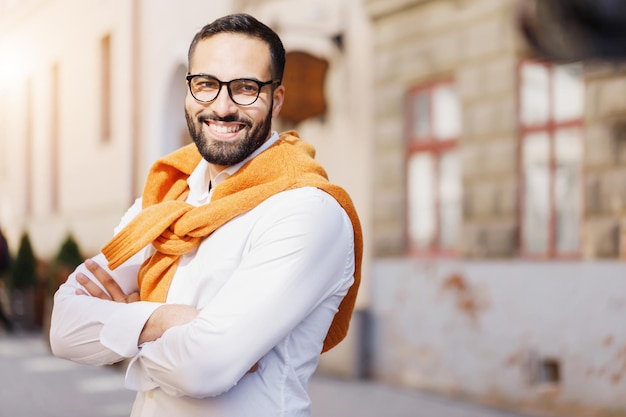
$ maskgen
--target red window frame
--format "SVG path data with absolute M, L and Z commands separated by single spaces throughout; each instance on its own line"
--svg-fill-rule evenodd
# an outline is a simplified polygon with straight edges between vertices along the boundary
M 409 255 L 424 256 L 455 257 L 458 253 L 458 247 L 444 247 L 441 243 L 441 225 L 442 210 L 439 186 L 441 178 L 438 174 L 442 157 L 447 153 L 458 149 L 460 131 L 456 135 L 439 137 L 433 132 L 435 114 L 433 107 L 433 92 L 438 88 L 444 86 L 450 86 L 456 90 L 455 82 L 451 79 L 445 79 L 412 87 L 407 93 L 405 99 L 405 142 L 406 146 L 405 161 L 405 240 L 405 246 Z M 434 225 L 433 237 L 427 247 L 418 247 L 412 240 L 409 228 L 411 219 L 409 198 L 411 194 L 409 172 L 409 165 L 413 156 L 420 153 L 430 155 L 434 161 L 433 172 L 433 180 L 435 227 Z M 417 97 L 422 94 L 426 94 L 429 98 L 428 103 L 428 133 L 419 136 L 415 134 L 417 122 L 415 115 L 416 111 Z M 461 237 L 459 229 L 457 239 Z
M 518 176 L 520 185 L 518 189 L 518 216 L 520 257 L 531 259 L 575 259 L 580 258 L 583 245 L 584 193 L 583 161 L 584 155 L 584 107 L 580 117 L 560 121 L 556 120 L 553 111 L 553 104 L 555 100 L 553 87 L 554 79 L 554 69 L 559 65 L 552 63 L 531 59 L 524 59 L 519 62 L 517 67 L 518 101 L 517 112 L 518 128 Z M 569 128 L 579 129 L 581 133 L 581 145 L 582 153 L 580 167 L 580 203 L 578 248 L 574 251 L 559 252 L 557 248 L 557 208 L 555 192 L 555 183 L 557 167 L 556 146 L 556 133 L 560 130 Z M 548 223 L 547 249 L 543 252 L 528 250 L 525 232 L 525 223 L 526 183 L 525 179 L 524 152 L 525 139 L 528 135 L 546 133 L 548 140 L 548 175 L 549 179 L 548 190 L 549 197 L 548 206 Z M 547 94 L 549 113 L 544 123 L 525 124 L 522 115 L 522 101 L 523 77 L 522 72 L 526 64 L 543 66 L 548 72 Z M 583 90 L 585 85 L 583 80 Z

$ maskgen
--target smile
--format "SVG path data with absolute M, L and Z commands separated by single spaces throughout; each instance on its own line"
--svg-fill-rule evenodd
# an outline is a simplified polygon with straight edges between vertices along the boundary
M 231 125 L 222 125 L 213 123 L 209 123 L 209 128 L 214 132 L 218 134 L 224 134 L 235 133 L 242 129 L 244 127 L 243 126 L 239 124 Z

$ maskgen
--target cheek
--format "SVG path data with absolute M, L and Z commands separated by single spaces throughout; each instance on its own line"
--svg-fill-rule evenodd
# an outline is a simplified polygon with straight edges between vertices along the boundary
M 254 108 L 249 108 L 246 112 L 248 117 L 258 121 L 262 121 L 266 118 L 268 114 L 274 110 L 274 103 L 271 97 L 263 97 L 262 101 L 260 96 L 258 100 L 255 104 Z
M 188 94 L 185 99 L 184 104 L 184 108 L 186 113 L 188 114 L 192 114 L 193 112 L 193 104 L 195 103 L 191 102 L 196 100 L 190 99 L 189 94 Z
M 203 110 L 205 106 L 204 106 L 199 103 L 193 98 L 189 92 L 188 92 L 185 98 L 184 106 L 186 112 L 193 115 Z
M 259 125 L 263 123 L 267 117 L 268 113 L 270 109 L 265 107 L 262 109 L 257 110 L 259 111 L 247 112 L 245 113 L 245 117 L 246 117 L 253 121 L 254 124 Z

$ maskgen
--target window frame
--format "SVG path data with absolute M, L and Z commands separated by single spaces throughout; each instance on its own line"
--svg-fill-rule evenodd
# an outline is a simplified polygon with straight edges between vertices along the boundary
M 517 112 L 518 180 L 518 245 L 520 257 L 527 259 L 559 259 L 568 260 L 581 258 L 584 245 L 585 191 L 584 163 L 586 130 L 584 121 L 586 106 L 585 96 L 587 89 L 586 81 L 583 74 L 582 81 L 583 97 L 581 114 L 577 117 L 566 119 L 562 121 L 556 120 L 553 106 L 555 102 L 554 93 L 554 72 L 556 68 L 562 65 L 531 58 L 526 58 L 519 61 L 517 67 Z M 557 158 L 556 151 L 557 133 L 569 129 L 576 129 L 580 131 L 580 145 L 581 155 L 578 168 L 579 183 L 578 246 L 575 251 L 559 251 L 557 237 L 557 207 L 555 186 L 557 167 Z M 546 250 L 542 252 L 530 250 L 526 238 L 525 228 L 526 188 L 524 146 L 528 135 L 545 133 L 548 141 L 548 191 L 549 195 L 547 219 L 548 230 Z M 523 118 L 523 73 L 524 67 L 529 64 L 542 66 L 547 70 L 548 76 L 547 85 L 548 113 L 545 123 L 526 124 Z
M 460 251 L 459 244 L 449 248 L 441 246 L 441 220 L 442 212 L 440 195 L 441 191 L 439 186 L 441 182 L 439 171 L 442 158 L 445 154 L 455 151 L 460 152 L 459 141 L 462 128 L 458 130 L 457 135 L 438 137 L 433 133 L 433 129 L 435 116 L 433 110 L 433 91 L 443 86 L 451 86 L 459 97 L 458 90 L 454 78 L 445 78 L 434 81 L 419 84 L 410 88 L 405 95 L 404 105 L 405 119 L 404 136 L 405 140 L 404 183 L 405 206 L 404 217 L 404 232 L 405 250 L 410 256 L 437 257 L 457 257 Z M 409 167 L 411 160 L 417 154 L 425 154 L 433 157 L 433 185 L 434 194 L 433 209 L 435 221 L 432 242 L 425 248 L 420 248 L 412 242 L 410 227 L 411 216 L 410 209 L 410 188 Z M 416 97 L 423 93 L 427 93 L 429 97 L 428 104 L 428 125 L 429 131 L 428 135 L 419 138 L 414 134 L 416 121 L 415 112 Z M 458 196 L 459 212 L 459 227 L 462 222 L 462 189 Z M 459 123 L 462 124 L 462 107 L 459 98 L 458 103 L 459 109 Z M 460 226 L 457 235 L 457 242 L 460 242 L 461 234 Z M 459 182 L 463 181 L 461 169 L 459 169 Z M 461 163 L 461 156 L 458 152 L 459 166 Z

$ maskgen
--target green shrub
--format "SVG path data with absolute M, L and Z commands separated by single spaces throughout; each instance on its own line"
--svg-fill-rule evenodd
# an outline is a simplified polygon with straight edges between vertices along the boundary
M 5 275 L 10 273 L 10 269 L 12 262 L 12 257 L 9 248 L 8 243 L 1 229 L 0 230 L 0 279 L 4 279 Z
M 55 265 L 63 265 L 72 268 L 74 268 L 81 264 L 84 260 L 84 259 L 80 252 L 79 247 L 74 238 L 70 232 L 62 244 L 55 258 Z
M 17 254 L 12 265 L 10 277 L 10 287 L 13 289 L 27 289 L 35 287 L 37 279 L 37 261 L 31 245 L 29 236 L 27 232 L 23 232 Z
M 81 255 L 79 247 L 72 234 L 69 233 L 59 249 L 53 261 L 51 268 L 51 273 L 49 283 L 49 291 L 51 295 L 56 291 L 61 284 L 74 269 L 84 261 L 84 257 Z

